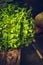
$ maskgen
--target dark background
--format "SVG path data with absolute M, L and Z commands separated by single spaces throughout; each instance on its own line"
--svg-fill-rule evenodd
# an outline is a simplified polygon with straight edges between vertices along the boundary
M 43 0 L 0 0 L 0 4 L 2 8 L 2 4 L 4 7 L 4 3 L 11 3 L 15 4 L 15 2 L 19 4 L 20 6 L 25 7 L 29 9 L 30 5 L 31 6 L 33 10 L 32 11 L 32 17 L 34 18 L 38 13 L 43 12 Z M 28 4 L 24 6 L 25 3 L 26 3 Z

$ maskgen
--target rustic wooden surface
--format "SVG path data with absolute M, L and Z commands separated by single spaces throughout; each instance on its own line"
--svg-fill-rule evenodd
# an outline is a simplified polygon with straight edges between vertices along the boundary
M 19 50 L 14 50 L 10 51 L 4 51 L 0 52 L 0 65 L 20 65 L 20 59 L 21 51 Z

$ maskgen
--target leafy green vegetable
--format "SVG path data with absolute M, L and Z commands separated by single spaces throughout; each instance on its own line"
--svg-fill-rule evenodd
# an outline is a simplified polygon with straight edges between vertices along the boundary
M 16 5 L 9 4 L 8 6 L 7 4 L 7 7 L 1 9 L 1 15 L 0 19 L 1 17 L 0 26 L 0 50 L 4 50 L 2 49 L 7 50 L 8 50 L 21 47 L 23 45 L 28 46 L 32 41 L 34 37 L 34 24 L 33 20 L 31 16 L 31 9 L 27 10 L 26 8 L 22 8 Z

